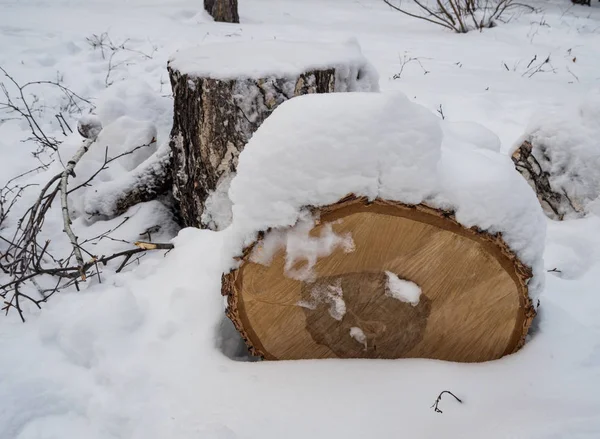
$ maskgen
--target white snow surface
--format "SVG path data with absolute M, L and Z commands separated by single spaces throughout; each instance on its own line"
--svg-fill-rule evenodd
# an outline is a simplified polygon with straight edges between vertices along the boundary
M 343 86 L 352 91 L 368 91 L 377 87 L 378 75 L 363 55 L 358 42 L 354 40 L 343 43 L 319 42 L 307 42 L 273 40 L 269 41 L 245 41 L 229 43 L 207 44 L 180 50 L 169 59 L 170 67 L 192 77 L 209 77 L 215 79 L 231 79 L 244 78 L 259 79 L 272 76 L 281 77 L 296 77 L 310 70 L 336 68 L 336 91 L 348 91 L 338 87 Z
M 385 294 L 388 296 L 400 301 L 411 304 L 413 306 L 417 306 L 420 300 L 421 288 L 416 283 L 402 279 L 392 272 L 386 271 L 387 278 Z
M 598 122 L 600 115 L 600 93 L 592 92 L 579 102 L 571 104 L 560 110 L 554 109 L 547 111 L 541 111 L 535 114 L 526 130 L 525 138 L 531 141 L 537 152 L 536 156 L 543 170 L 549 173 L 549 182 L 554 192 L 566 194 L 581 211 L 594 212 L 600 212 L 595 206 L 600 195 L 600 126 Z
M 224 318 L 220 274 L 230 266 L 232 231 L 215 232 L 186 229 L 179 233 L 174 251 L 151 253 L 115 276 L 116 263 L 103 268 L 102 284 L 90 278 L 80 292 L 71 291 L 56 295 L 39 309 L 27 306 L 25 325 L 14 312 L 0 316 L 0 439 L 214 439 L 397 438 L 460 438 L 597 439 L 600 431 L 600 299 L 597 293 L 600 280 L 600 218 L 592 216 L 555 223 L 549 220 L 544 254 L 546 283 L 539 311 L 526 346 L 514 355 L 484 364 L 460 364 L 426 360 L 345 360 L 241 363 L 245 350 L 229 321 Z M 460 36 L 393 11 L 380 0 L 240 0 L 241 24 L 213 23 L 197 0 L 3 0 L 0 5 L 0 65 L 19 81 L 56 80 L 57 74 L 65 84 L 99 108 L 82 105 L 81 111 L 64 111 L 66 100 L 61 91 L 43 87 L 33 90 L 41 101 L 40 122 L 47 133 L 63 141 L 64 161 L 80 144 L 81 138 L 63 136 L 55 114 L 62 112 L 73 130 L 79 118 L 93 110 L 106 126 L 123 116 L 155 126 L 158 152 L 165 146 L 172 116 L 169 83 L 165 67 L 170 55 L 182 47 L 236 41 L 287 41 L 338 42 L 357 37 L 365 56 L 378 69 L 382 91 L 400 91 L 435 114 L 441 104 L 447 124 L 473 121 L 499 136 L 503 154 L 526 132 L 529 119 L 553 111 L 567 119 L 598 85 L 600 7 L 593 1 L 591 7 L 573 6 L 566 0 L 532 0 L 539 12 L 513 11 L 507 24 Z M 93 253 L 108 254 L 128 248 L 147 228 L 162 225 L 151 239 L 163 243 L 178 234 L 168 210 L 159 202 L 145 203 L 112 220 L 88 216 L 73 199 L 77 214 L 72 226 L 81 240 L 99 235 L 127 220 L 109 239 L 100 240 Z M 0 111 L 0 177 L 4 181 L 37 165 L 27 123 Z M 474 174 L 474 183 L 485 176 L 520 193 L 523 188 L 505 175 L 507 158 L 479 150 L 460 171 Z M 47 216 L 43 239 L 50 239 L 53 252 L 63 257 L 70 253 L 57 204 Z M 449 134 L 443 122 L 443 161 L 451 149 L 464 161 L 463 149 L 482 149 L 474 129 L 460 129 L 464 144 Z M 114 44 L 127 47 L 111 58 L 110 50 L 93 49 L 85 39 L 107 32 Z M 523 75 L 531 58 L 544 59 L 550 54 L 554 71 Z M 440 415 L 430 408 L 441 390 L 450 390 L 465 401 L 461 405 L 443 396 Z M 21 183 L 44 184 L 58 167 L 22 178 Z M 0 231 L 2 237 L 10 236 L 22 211 L 17 208 Z M 107 170 L 115 180 L 124 178 L 134 162 Z M 418 58 L 428 74 L 415 61 L 406 65 L 400 79 L 393 80 L 405 55 Z M 103 146 L 96 155 L 91 150 L 89 170 L 102 162 Z M 35 201 L 36 187 L 23 193 L 23 207 Z M 486 192 L 474 185 L 472 205 Z M 539 225 L 521 223 L 525 235 Z M 498 206 L 495 215 L 513 215 Z M 114 111 L 100 110 L 110 100 Z M 12 93 L 15 89 L 0 75 Z M 135 88 L 144 82 L 146 91 Z
M 533 268 L 534 276 L 530 283 L 530 295 L 535 301 L 543 288 L 543 253 L 545 234 L 545 219 L 536 197 L 507 156 L 493 151 L 468 147 L 442 149 L 443 135 L 438 118 L 425 108 L 411 102 L 400 92 L 389 93 L 352 93 L 300 96 L 284 103 L 262 124 L 240 155 L 236 178 L 232 180 L 229 193 L 233 204 L 233 228 L 239 235 L 238 252 L 253 240 L 257 232 L 294 225 L 305 206 L 321 206 L 336 202 L 347 194 L 400 201 L 409 204 L 424 203 L 455 212 L 458 221 L 468 227 L 475 226 L 494 234 L 500 232 L 508 245 L 524 262 Z
M 484 149 L 499 152 L 501 149 L 501 142 L 499 137 L 493 132 L 484 126 L 475 122 L 454 122 L 442 121 L 442 127 L 444 134 L 444 147 L 456 147 L 460 148 L 468 147 Z
M 235 175 L 234 171 L 224 177 L 217 185 L 214 191 L 210 193 L 205 202 L 205 208 L 202 214 L 201 220 L 203 224 L 207 225 L 212 230 L 222 230 L 231 224 L 232 218 L 232 204 L 229 198 L 228 193 L 231 182 Z

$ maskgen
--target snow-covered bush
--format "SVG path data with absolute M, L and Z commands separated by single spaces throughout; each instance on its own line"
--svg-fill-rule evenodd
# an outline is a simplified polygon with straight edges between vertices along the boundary
M 465 33 L 471 30 L 479 30 L 494 27 L 496 23 L 507 10 L 518 5 L 511 0 L 438 0 L 434 1 L 426 0 L 413 0 L 408 2 L 410 6 L 399 2 L 395 4 L 390 0 L 382 0 L 392 8 L 409 16 L 430 22 L 452 30 L 458 33 Z

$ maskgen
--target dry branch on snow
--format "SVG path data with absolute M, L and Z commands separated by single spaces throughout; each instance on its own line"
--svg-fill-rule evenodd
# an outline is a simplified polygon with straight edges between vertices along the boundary
M 21 318 L 25 322 L 22 299 L 38 307 L 59 290 L 72 286 L 79 288 L 79 282 L 85 282 L 90 276 L 97 276 L 100 281 L 100 267 L 113 260 L 122 259 L 116 271 L 120 272 L 130 261 L 133 256 L 151 250 L 161 250 L 174 248 L 171 244 L 136 242 L 134 248 L 109 255 L 98 256 L 87 250 L 84 245 L 105 238 L 110 238 L 109 234 L 125 223 L 128 217 L 117 227 L 91 239 L 81 242 L 72 227 L 71 211 L 69 207 L 69 195 L 74 192 L 89 185 L 110 163 L 134 152 L 146 144 L 109 159 L 106 151 L 103 165 L 84 182 L 74 187 L 69 187 L 69 179 L 75 176 L 75 170 L 81 159 L 95 143 L 101 128 L 95 129 L 84 124 L 79 124 L 78 130 L 91 138 L 84 139 L 82 145 L 65 165 L 63 169 L 50 178 L 42 188 L 36 200 L 25 212 L 19 220 L 13 236 L 9 238 L 0 236 L 5 248 L 0 255 L 0 269 L 10 279 L 0 285 L 0 297 L 4 298 L 3 310 L 7 313 L 14 308 Z M 60 199 L 63 228 L 71 247 L 71 253 L 66 257 L 57 257 L 52 254 L 49 240 L 44 241 L 41 237 L 46 218 L 57 197 Z M 8 181 L 0 191 L 0 228 L 22 193 L 29 186 L 13 183 L 18 179 L 29 173 L 46 168 L 42 166 Z M 42 287 L 38 280 L 50 277 L 55 278 L 50 287 Z M 35 299 L 30 291 L 35 291 L 39 297 Z

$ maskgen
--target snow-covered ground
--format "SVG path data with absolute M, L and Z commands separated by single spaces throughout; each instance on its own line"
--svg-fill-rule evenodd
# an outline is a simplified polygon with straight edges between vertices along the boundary
M 464 365 L 425 360 L 371 361 L 240 362 L 230 358 L 239 353 L 221 309 L 220 274 L 229 263 L 226 250 L 227 233 L 183 229 L 175 239 L 176 249 L 165 255 L 151 253 L 116 276 L 108 266 L 101 284 L 91 278 L 85 291 L 57 294 L 40 310 L 28 309 L 24 325 L 14 311 L 0 318 L 0 439 L 133 438 L 449 438 L 600 438 L 600 238 L 600 217 L 593 217 L 548 223 L 545 257 L 546 285 L 531 339 L 519 353 L 491 363 Z M 538 1 L 539 13 L 515 13 L 509 22 L 491 30 L 458 35 L 396 13 L 378 0 L 240 0 L 241 25 L 213 24 L 202 10 L 202 0 L 0 0 L 0 66 L 20 82 L 57 79 L 96 105 L 98 114 L 113 127 L 102 134 L 127 149 L 137 142 L 152 142 L 151 148 L 106 171 L 105 182 L 121 179 L 150 153 L 166 145 L 172 113 L 166 61 L 178 49 L 199 44 L 233 40 L 358 41 L 363 52 L 379 72 L 381 90 L 400 90 L 414 101 L 445 117 L 444 132 L 492 150 L 508 152 L 523 134 L 531 118 L 542 111 L 568 109 L 598 90 L 600 75 L 600 5 L 574 7 L 566 0 Z M 0 121 L 0 183 L 37 165 L 28 128 L 22 120 Z M 163 225 L 151 238 L 164 242 L 178 233 L 168 213 L 159 202 L 151 202 L 129 209 L 128 220 L 111 237 L 134 242 L 148 227 Z M 66 103 L 57 90 L 41 86 L 39 93 L 44 131 L 63 140 L 55 114 L 62 111 L 73 128 L 79 115 L 59 108 Z M 72 204 L 81 213 L 72 226 L 82 238 L 93 237 L 120 224 L 124 217 L 103 221 L 86 217 L 86 196 Z M 45 236 L 68 251 L 58 209 L 47 219 Z M 103 151 L 96 151 L 83 161 L 81 179 L 102 165 Z M 124 242 L 105 239 L 98 244 L 98 255 L 129 248 Z M 442 390 L 450 390 L 464 401 L 460 405 L 446 394 L 440 404 L 442 415 L 430 408 Z M 80 139 L 71 134 L 60 147 L 64 159 L 72 155 Z M 550 56 L 553 71 L 533 73 L 528 66 Z M 92 46 L 105 34 L 117 48 L 116 52 Z M 29 181 L 43 184 L 50 174 L 38 174 Z M 20 203 L 31 203 L 37 192 L 29 190 Z

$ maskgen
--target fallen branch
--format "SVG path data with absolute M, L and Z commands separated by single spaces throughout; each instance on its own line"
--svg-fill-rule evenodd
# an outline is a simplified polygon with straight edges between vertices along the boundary
M 94 245 L 104 238 L 129 243 L 125 241 L 108 236 L 126 222 L 130 218 L 125 218 L 119 225 L 95 237 L 80 242 L 72 227 L 69 205 L 69 193 L 89 185 L 95 177 L 113 161 L 148 145 L 142 145 L 109 159 L 106 151 L 103 166 L 83 183 L 69 190 L 69 177 L 74 177 L 76 167 L 95 142 L 96 137 L 84 140 L 80 148 L 66 164 L 63 170 L 51 177 L 41 190 L 35 202 L 25 213 L 18 222 L 12 240 L 0 236 L 0 241 L 9 245 L 0 255 L 0 270 L 11 278 L 0 287 L 0 297 L 5 298 L 3 310 L 7 312 L 11 309 L 16 309 L 21 319 L 25 320 L 21 307 L 22 299 L 29 301 L 38 306 L 58 291 L 73 286 L 79 291 L 80 283 L 95 275 L 101 283 L 99 266 L 106 265 L 112 260 L 123 259 L 116 271 L 120 272 L 129 264 L 132 256 L 149 251 L 173 249 L 172 244 L 160 244 L 141 241 L 135 243 L 136 248 L 98 257 L 82 246 L 86 244 Z M 63 229 L 69 240 L 72 252 L 65 258 L 56 258 L 50 252 L 50 241 L 46 240 L 43 244 L 38 241 L 46 216 L 58 195 L 60 199 L 63 225 Z M 8 198 L 3 195 L 4 190 L 0 187 L 0 220 L 5 218 L 15 202 L 14 198 L 7 203 Z M 58 278 L 53 288 L 42 288 L 36 280 L 42 276 Z M 41 295 L 39 299 L 33 297 L 24 288 L 26 284 Z M 13 197 L 18 197 L 27 186 L 20 186 Z M 12 180 L 4 188 L 12 188 L 9 184 Z M 70 262 L 74 257 L 75 265 Z
M 134 244 L 137 248 L 122 251 L 111 255 L 98 257 L 93 256 L 91 260 L 81 265 L 38 270 L 14 280 L 4 285 L 0 286 L 0 296 L 5 297 L 9 290 L 13 290 L 13 295 L 9 301 L 5 301 L 2 309 L 7 314 L 12 307 L 17 311 L 22 321 L 25 322 L 24 315 L 20 303 L 19 298 L 25 298 L 41 309 L 40 304 L 47 301 L 49 297 L 60 289 L 60 279 L 55 288 L 48 290 L 52 293 L 48 295 L 42 295 L 42 298 L 37 300 L 28 295 L 23 293 L 20 288 L 24 282 L 31 280 L 38 276 L 45 275 L 50 275 L 70 279 L 76 282 L 80 277 L 84 282 L 88 276 L 88 272 L 91 268 L 96 267 L 100 264 L 105 266 L 111 261 L 118 258 L 125 258 L 116 271 L 118 273 L 124 268 L 131 257 L 137 254 L 155 250 L 170 250 L 174 248 L 174 245 L 170 243 L 159 243 L 137 242 Z M 92 275 L 99 274 L 98 268 L 95 273 L 91 273 Z
M 72 230 L 71 226 L 72 222 L 69 215 L 68 200 L 68 178 L 75 175 L 74 168 L 83 156 L 89 149 L 96 139 L 93 139 L 84 141 L 83 145 L 68 163 L 65 169 L 62 173 L 60 183 L 61 201 L 64 230 L 68 237 L 72 245 L 76 260 L 80 268 L 83 269 L 84 262 L 82 254 L 76 237 Z M 80 274 L 83 280 L 85 280 L 85 272 L 80 269 Z

